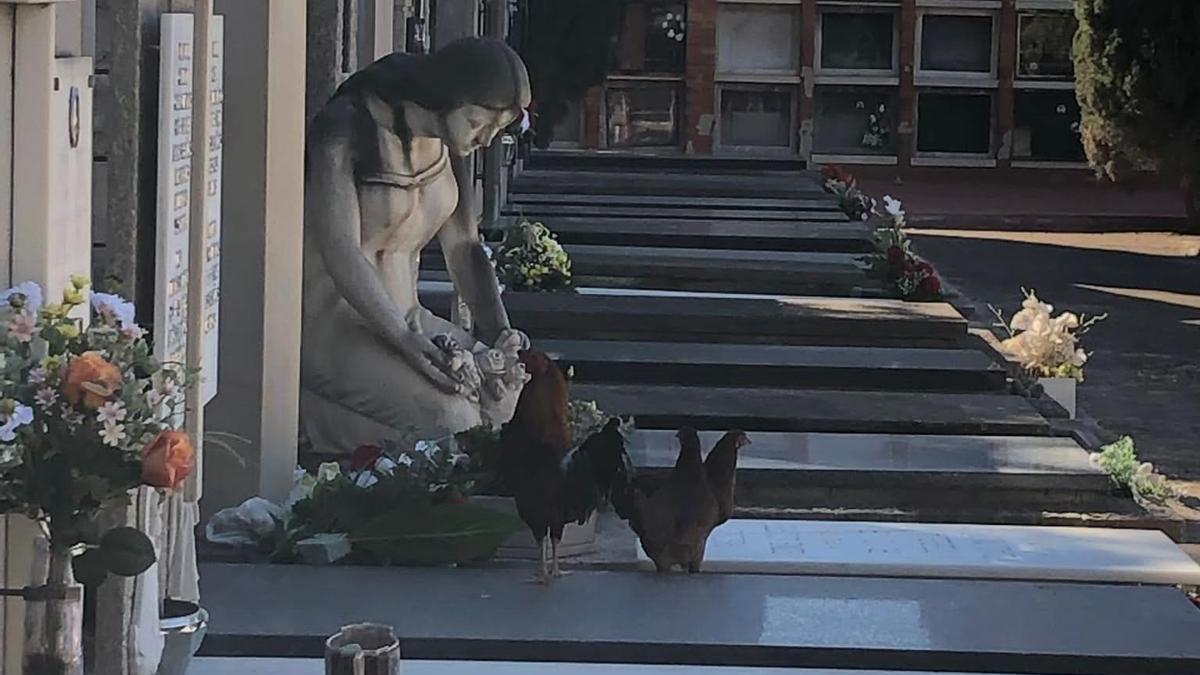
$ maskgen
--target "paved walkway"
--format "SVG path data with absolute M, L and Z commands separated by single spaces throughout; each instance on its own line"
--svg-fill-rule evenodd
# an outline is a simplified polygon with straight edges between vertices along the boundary
M 913 225 L 977 229 L 1002 223 L 1011 229 L 1040 230 L 1110 231 L 1147 229 L 1171 231 L 1180 227 L 1184 216 L 1184 203 L 1180 191 L 1168 185 L 1120 186 L 1098 181 L 1087 171 L 1033 173 L 1002 180 L 973 177 L 969 171 L 960 170 L 953 174 L 924 176 L 897 184 L 894 176 L 875 169 L 852 167 L 863 188 L 871 195 L 890 194 L 902 200 L 908 209 Z
M 946 278 L 972 299 L 1006 308 L 1009 314 L 1020 305 L 1022 286 L 1038 290 L 1039 296 L 1059 309 L 1111 316 L 1086 337 L 1085 348 L 1095 352 L 1080 391 L 1080 406 L 1108 429 L 1134 436 L 1140 454 L 1174 478 L 1200 480 L 1200 257 L 1200 238 L 1154 233 L 1112 235 L 991 233 L 985 239 L 966 232 L 928 232 L 918 235 L 918 248 L 935 262 Z

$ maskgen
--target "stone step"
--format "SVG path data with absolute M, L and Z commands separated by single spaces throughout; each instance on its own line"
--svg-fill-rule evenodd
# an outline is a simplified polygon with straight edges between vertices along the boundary
M 403 659 L 403 675 L 517 675 L 970 675 L 965 673 L 936 673 L 887 670 L 856 670 L 792 668 L 751 668 L 708 666 L 687 666 L 597 663 L 464 661 L 423 661 Z M 325 675 L 323 659 L 203 657 L 193 661 L 187 675 Z
M 539 208 L 547 206 L 585 206 L 603 209 L 613 206 L 631 206 L 638 207 L 740 209 L 793 211 L 824 211 L 837 206 L 831 198 L 822 197 L 812 198 L 716 197 L 640 195 L 588 195 L 588 194 L 569 193 L 515 193 L 510 195 L 508 204 L 511 210 Z
M 729 251 L 677 248 L 641 248 L 567 244 L 565 248 L 571 257 L 573 278 L 577 284 L 666 289 L 820 294 L 857 297 L 867 295 L 882 297 L 885 292 L 880 281 L 869 276 L 865 267 L 854 254 L 832 253 L 757 251 Z M 438 250 L 432 250 L 420 260 L 423 269 L 445 269 L 445 259 Z
M 605 245 L 629 247 L 670 247 L 731 250 L 838 252 L 864 254 L 873 251 L 870 230 L 857 224 L 804 221 L 795 223 L 735 220 L 699 220 L 596 216 L 592 217 L 556 216 L 542 220 L 558 237 L 560 242 L 570 245 Z M 501 232 L 493 230 L 492 237 L 498 239 Z
M 539 194 L 568 192 L 577 194 L 724 197 L 770 197 L 783 198 L 806 197 L 822 197 L 826 194 L 815 178 L 785 174 L 740 175 L 736 174 L 712 175 L 663 172 L 561 171 L 551 170 L 525 170 L 509 183 L 509 194 Z
M 741 449 L 738 465 L 737 504 L 742 507 L 848 509 L 920 509 L 926 513 L 938 508 L 950 511 L 961 509 L 1104 509 L 1110 507 L 1115 490 L 1108 476 L 1090 463 L 1087 452 L 1070 438 L 1051 437 L 841 433 L 787 433 L 751 432 L 751 445 Z M 629 435 L 626 446 L 639 473 L 665 473 L 673 466 L 679 450 L 674 430 L 638 430 Z M 701 432 L 704 448 L 711 448 L 723 431 Z
M 806 221 L 837 222 L 848 222 L 847 216 L 830 203 L 808 210 L 759 209 L 751 210 L 724 208 L 682 208 L 623 206 L 521 205 L 506 205 L 502 215 L 513 217 L 524 217 L 535 220 L 547 220 L 564 216 L 587 217 L 594 216 L 675 219 L 734 220 L 780 222 L 799 224 Z
M 677 429 L 685 425 L 704 430 L 743 429 L 749 431 L 907 434 L 1000 435 L 1050 435 L 1048 423 L 1021 396 L 997 394 L 957 394 L 755 388 L 590 384 L 575 384 L 571 389 L 573 398 L 596 401 L 600 408 L 613 415 L 633 415 L 640 429 Z
M 504 302 L 513 324 L 537 339 L 615 339 L 678 342 L 710 342 L 800 344 L 849 346 L 955 347 L 967 339 L 967 321 L 949 303 L 911 303 L 898 300 L 794 296 L 724 297 L 719 294 L 689 293 L 629 293 L 601 290 L 590 293 L 505 293 Z M 448 315 L 452 294 L 441 285 L 421 283 L 421 298 L 426 307 L 444 316 Z
M 1172 585 L 1200 585 L 1200 567 L 1161 531 L 1147 530 L 954 524 L 756 520 L 734 519 L 714 530 L 707 542 L 703 572 L 792 575 L 824 575 L 913 578 L 948 578 Z M 639 568 L 653 570 L 653 564 L 639 547 Z
M 367 618 L 396 627 L 406 659 L 432 659 L 600 662 L 861 669 L 901 667 L 912 670 L 1034 674 L 1063 673 L 1114 675 L 1200 672 L 1200 613 L 1180 591 L 1171 587 L 1005 581 L 754 575 L 659 575 L 636 572 L 578 571 L 547 588 L 526 584 L 529 568 L 362 568 L 339 566 L 201 564 L 201 592 L 211 623 L 201 656 L 269 656 L 320 657 L 325 638 L 341 626 Z
M 876 389 L 914 391 L 997 391 L 1005 386 L 1007 374 L 981 351 L 966 349 L 929 349 L 717 344 L 570 340 L 538 340 L 537 347 L 573 369 L 577 383 L 625 383 L 804 388 Z
M 641 172 L 660 173 L 664 171 L 705 174 L 733 173 L 747 175 L 781 175 L 798 178 L 816 175 L 806 170 L 806 164 L 803 160 L 782 158 L 778 159 L 610 151 L 556 151 L 533 152 L 525 161 L 525 166 L 532 169 L 579 172 L 590 171 Z

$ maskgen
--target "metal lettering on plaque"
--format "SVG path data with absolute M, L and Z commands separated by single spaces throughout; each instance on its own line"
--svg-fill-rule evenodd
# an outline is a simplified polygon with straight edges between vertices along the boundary
M 204 402 L 210 401 L 217 393 L 218 358 L 221 204 L 223 69 L 223 17 L 214 16 L 212 26 L 210 127 L 205 199 L 206 224 L 190 223 L 190 185 L 192 154 L 193 96 L 193 18 L 191 14 L 162 14 L 159 85 L 158 162 L 155 310 L 154 342 L 156 355 L 161 361 L 185 363 L 188 319 L 189 236 L 191 226 L 205 227 L 205 268 L 199 272 L 204 288 L 204 307 L 194 309 L 203 313 L 204 338 L 201 375 Z

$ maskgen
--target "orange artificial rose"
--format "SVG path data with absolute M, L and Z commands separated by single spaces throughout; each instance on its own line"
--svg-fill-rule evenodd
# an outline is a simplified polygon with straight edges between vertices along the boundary
M 141 453 L 142 469 L 142 479 L 145 484 L 153 487 L 177 489 L 193 471 L 195 463 L 195 450 L 187 434 L 181 431 L 167 430 L 161 432 L 144 447 Z
M 81 405 L 89 409 L 98 409 L 116 393 L 122 381 L 121 372 L 116 366 L 105 360 L 99 352 L 88 351 L 70 360 L 62 387 L 65 398 L 73 405 Z

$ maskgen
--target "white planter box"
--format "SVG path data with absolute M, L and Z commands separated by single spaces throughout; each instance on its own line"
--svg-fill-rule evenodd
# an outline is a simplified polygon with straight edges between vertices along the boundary
M 589 520 L 584 525 L 568 524 L 564 529 L 563 538 L 559 546 L 559 557 L 566 557 L 590 553 L 595 550 L 595 532 L 597 513 L 594 512 Z M 537 545 L 528 529 L 524 528 L 503 544 L 497 553 L 497 557 L 535 560 L 539 557 Z M 515 500 L 508 497 L 477 495 L 470 498 L 471 503 L 498 511 L 517 515 Z
M 1076 393 L 1077 381 L 1073 378 L 1039 378 L 1038 382 L 1042 387 L 1045 395 L 1054 400 L 1068 412 L 1070 419 L 1076 419 Z

